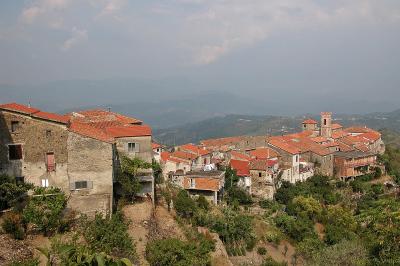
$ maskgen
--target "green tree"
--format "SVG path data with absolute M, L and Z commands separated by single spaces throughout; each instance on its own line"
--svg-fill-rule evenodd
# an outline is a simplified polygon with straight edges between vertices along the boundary
M 178 215 L 185 218 L 189 218 L 193 216 L 196 211 L 196 205 L 194 200 L 188 195 L 187 191 L 183 190 L 180 190 L 175 198 L 174 202 L 174 206 Z
M 152 169 L 152 166 L 157 167 L 155 164 L 149 163 L 141 159 L 136 157 L 132 159 L 123 155 L 121 158 L 121 169 L 117 172 L 116 179 L 118 183 L 118 191 L 123 197 L 132 201 L 133 202 L 136 195 L 141 189 L 141 185 L 137 177 L 138 177 L 141 171 L 148 169 Z
M 15 178 L 7 175 L 0 175 L 0 211 L 7 209 L 11 207 L 18 207 L 18 204 L 25 202 L 27 198 L 27 191 L 33 188 L 33 185 L 28 183 L 22 183 L 18 184 Z
M 343 241 L 335 245 L 327 247 L 318 252 L 314 254 L 308 265 L 340 265 L 347 266 L 362 265 L 366 265 L 368 256 L 366 250 L 360 242 L 354 241 Z
M 185 242 L 178 239 L 172 238 L 168 238 L 166 239 L 156 240 L 148 243 L 146 247 L 146 257 L 148 261 L 151 266 L 185 266 L 189 265 L 202 266 L 210 265 L 210 257 L 209 253 L 212 249 L 201 247 L 194 242 Z
M 202 195 L 201 195 L 197 198 L 196 202 L 198 207 L 204 210 L 208 210 L 210 206 L 210 205 L 207 199 Z
M 39 231 L 47 235 L 56 231 L 59 227 L 61 223 L 64 209 L 65 209 L 67 202 L 65 195 L 59 188 L 36 188 L 34 192 L 27 205 L 23 211 L 23 216 L 24 220 L 35 225 Z
M 96 214 L 95 218 L 92 220 L 87 219 L 87 217 L 83 217 L 81 222 L 83 235 L 90 249 L 96 252 L 102 252 L 119 257 L 127 257 L 132 259 L 136 258 L 135 247 L 132 239 L 127 232 L 129 223 L 124 220 L 124 216 L 120 211 L 111 216 L 111 218 L 104 217 L 100 214 Z
M 126 258 L 116 258 L 107 254 L 103 252 L 96 252 L 92 250 L 88 247 L 82 244 L 78 244 L 76 240 L 68 241 L 62 241 L 58 238 L 52 239 L 51 249 L 39 248 L 40 252 L 45 255 L 48 260 L 48 265 L 52 265 L 75 266 L 79 265 L 92 266 L 98 266 L 102 265 L 113 266 L 133 266 L 132 262 Z
M 237 175 L 236 170 L 232 169 L 229 165 L 225 170 L 225 190 L 229 190 L 231 187 L 235 187 L 237 184 L 240 178 Z
M 318 220 L 320 217 L 323 209 L 322 208 L 321 204 L 317 200 L 312 197 L 297 196 L 293 199 L 291 204 L 288 205 L 288 209 L 287 212 L 292 215 L 303 218 L 313 220 L 314 222 Z

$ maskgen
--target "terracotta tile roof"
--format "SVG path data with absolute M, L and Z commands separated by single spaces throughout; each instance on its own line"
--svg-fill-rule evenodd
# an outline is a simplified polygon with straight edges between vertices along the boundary
M 57 114 L 53 113 L 43 112 L 44 111 L 40 111 L 35 113 L 31 116 L 43 119 L 57 122 L 65 124 L 68 124 L 69 122 L 69 117 L 67 116 Z
M 92 110 L 85 110 L 69 114 L 73 120 L 78 120 L 81 122 L 90 123 L 94 123 L 99 122 L 103 123 L 107 121 L 111 121 L 118 122 L 121 124 L 119 125 L 124 125 L 137 124 L 139 125 L 143 122 L 140 120 L 135 118 L 129 117 L 116 113 L 101 109 L 96 109 Z
M 153 142 L 152 143 L 152 149 L 156 149 L 162 147 L 160 144 Z
M 327 147 L 334 147 L 339 146 L 339 143 L 337 142 L 330 142 L 322 144 L 322 146 Z
M 316 137 L 310 138 L 311 140 L 317 143 L 328 142 L 328 139 L 324 137 L 320 136 Z
M 381 134 L 379 132 L 375 131 L 370 131 L 372 132 L 363 133 L 359 135 L 359 137 L 370 140 L 370 141 L 374 142 L 380 139 L 381 138 Z
M 25 114 L 31 114 L 39 112 L 40 110 L 38 109 L 23 105 L 15 103 L 6 103 L 8 104 L 4 104 L 0 105 L 0 109 L 9 110 L 9 111 L 13 111 Z
M 358 143 L 354 145 L 354 148 L 363 152 L 367 152 L 370 151 L 369 147 L 366 145 L 362 143 Z
M 161 161 L 165 162 L 166 161 L 169 159 L 170 155 L 170 153 L 168 152 L 161 152 L 160 157 L 161 157 Z
M 331 125 L 332 130 L 337 130 L 343 128 L 343 126 L 337 123 L 335 123 Z
M 335 139 L 339 139 L 344 137 L 348 135 L 349 135 L 349 133 L 342 130 L 337 130 L 333 132 L 332 133 L 332 138 Z
M 207 190 L 212 191 L 219 191 L 220 189 L 220 180 L 216 178 L 206 177 L 199 177 L 201 176 L 194 178 L 195 186 L 193 189 L 190 185 L 190 178 L 188 177 L 184 177 L 183 185 L 185 189 Z
M 362 127 L 364 126 L 351 126 L 353 127 L 349 127 L 343 130 L 350 133 L 365 133 L 373 131 L 372 129 L 365 127 L 367 126 Z
M 278 162 L 277 160 L 261 159 L 255 159 L 257 160 L 252 160 L 250 163 L 250 170 L 267 170 L 268 167 L 271 167 L 277 164 Z
M 318 124 L 317 121 L 316 121 L 312 119 L 307 119 L 303 121 L 302 124 Z
M 350 146 L 341 142 L 338 142 L 339 146 L 339 150 L 345 152 L 353 151 L 355 149 Z
M 301 151 L 297 148 L 294 146 L 287 143 L 283 139 L 279 139 L 279 137 L 272 137 L 269 139 L 269 143 L 273 146 L 278 148 L 293 155 L 301 153 Z
M 231 157 L 237 160 L 247 161 L 251 160 L 251 157 L 249 155 L 236 151 L 232 150 L 229 152 L 231 155 Z
M 230 160 L 230 165 L 232 169 L 236 170 L 237 175 L 240 176 L 249 176 L 250 174 L 249 167 L 249 163 L 248 161 L 236 160 L 232 159 L 234 160 Z
M 133 125 L 129 126 L 109 127 L 105 129 L 106 133 L 115 138 L 126 137 L 132 137 L 147 136 L 151 136 L 152 134 L 150 126 L 146 125 Z
M 177 150 L 179 151 L 175 151 L 169 155 L 171 156 L 169 157 L 181 158 L 179 159 L 189 160 L 191 161 L 197 158 L 198 158 L 198 156 L 192 153 L 187 152 L 183 151 L 181 151 Z
M 250 151 L 250 156 L 251 156 L 257 159 L 266 159 L 270 158 L 279 157 L 279 155 L 277 152 L 270 148 L 257 148 L 257 149 Z
M 203 149 L 193 144 L 189 143 L 190 144 L 187 144 L 180 146 L 179 147 L 180 150 L 192 153 L 198 155 L 202 156 L 210 154 L 211 152 L 205 149 Z
M 102 141 L 110 143 L 114 142 L 114 138 L 108 134 L 106 134 L 103 130 L 92 127 L 89 125 L 84 123 L 74 122 L 70 124 L 69 129 L 72 132 L 88 137 Z

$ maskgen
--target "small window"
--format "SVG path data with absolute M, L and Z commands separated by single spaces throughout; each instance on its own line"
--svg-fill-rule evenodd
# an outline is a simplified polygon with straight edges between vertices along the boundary
M 136 143 L 131 142 L 133 143 L 128 143 L 127 148 L 128 146 L 128 152 L 136 152 L 138 150 L 138 146 L 140 146 Z
M 262 173 L 260 171 L 258 175 L 260 177 L 262 177 Z
M 9 146 L 8 144 L 9 152 L 9 160 L 18 160 L 22 159 L 22 145 L 20 144 L 10 144 Z
M 11 132 L 16 132 L 18 130 L 19 126 L 19 121 L 11 121 Z
M 45 188 L 49 187 L 49 180 L 47 179 L 41 179 L 41 186 L 43 187 L 47 187 Z
M 190 179 L 190 187 L 193 188 L 195 187 L 195 179 L 191 178 L 193 179 Z
M 327 121 L 328 120 L 324 119 L 324 125 L 327 125 Z
M 86 181 L 78 181 L 76 182 L 75 183 L 75 189 L 84 189 L 88 188 L 88 182 Z
M 48 138 L 52 136 L 52 131 L 50 130 L 46 130 L 46 137 Z

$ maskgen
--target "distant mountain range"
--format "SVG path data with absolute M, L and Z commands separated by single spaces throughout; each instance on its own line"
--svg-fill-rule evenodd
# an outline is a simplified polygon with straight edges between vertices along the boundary
M 196 143 L 203 139 L 242 135 L 277 135 L 289 133 L 301 130 L 300 126 L 305 117 L 310 117 L 318 121 L 320 120 L 319 115 L 305 115 L 292 117 L 282 116 L 265 116 L 243 115 L 226 115 L 224 116 L 211 118 L 198 122 L 162 129 L 154 130 L 154 138 L 158 141 L 167 145 L 177 145 L 190 142 Z M 364 125 L 376 129 L 387 129 L 391 131 L 396 131 L 400 132 L 400 109 L 392 112 L 382 113 L 374 113 L 363 115 L 353 115 L 333 114 L 336 123 L 340 123 L 344 126 L 357 125 Z

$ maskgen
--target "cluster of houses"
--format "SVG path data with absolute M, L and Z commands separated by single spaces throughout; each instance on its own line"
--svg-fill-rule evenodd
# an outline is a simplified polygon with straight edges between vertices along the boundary
M 284 180 L 292 183 L 303 181 L 316 174 L 334 176 L 344 181 L 371 172 L 376 166 L 377 155 L 385 152 L 385 146 L 379 132 L 366 127 L 351 127 L 345 128 L 340 124 L 332 123 L 332 114 L 328 112 L 322 112 L 320 126 L 316 120 L 308 119 L 304 120 L 301 125 L 302 131 L 297 133 L 279 136 L 243 136 L 204 140 L 199 145 L 189 144 L 175 147 L 172 151 L 159 150 L 161 164 L 163 168 L 164 178 L 185 189 L 192 195 L 204 195 L 217 203 L 223 193 L 224 185 L 224 175 L 216 169 L 226 169 L 228 166 L 235 170 L 240 179 L 238 185 L 253 195 L 260 198 L 272 198 L 277 188 Z
M 225 185 L 225 170 L 228 166 L 235 170 L 240 179 L 238 185 L 256 197 L 265 198 L 272 198 L 276 189 L 283 179 L 292 183 L 303 181 L 317 173 L 333 176 L 346 180 L 369 172 L 376 163 L 377 154 L 383 153 L 385 148 L 379 132 L 365 127 L 354 127 L 344 128 L 340 125 L 332 123 L 331 113 L 322 113 L 320 127 L 316 121 L 307 118 L 302 124 L 302 132 L 279 136 L 243 136 L 203 140 L 199 145 L 187 144 L 168 149 L 153 141 L 151 128 L 140 120 L 106 110 L 87 110 L 74 112 L 63 115 L 45 112 L 33 107 L 14 103 L 0 105 L 0 173 L 15 176 L 19 182 L 29 182 L 36 186 L 61 188 L 69 197 L 68 205 L 71 209 L 88 214 L 113 212 L 116 175 L 120 170 L 120 159 L 124 156 L 132 158 L 138 157 L 146 162 L 158 161 L 162 165 L 164 179 L 186 190 L 192 195 L 202 195 L 216 204 L 221 200 Z M 138 196 L 154 199 L 154 177 L 151 169 L 141 169 L 138 179 L 142 186 Z
M 104 110 L 87 110 L 61 115 L 42 111 L 32 107 L 14 103 L 0 105 L 0 174 L 7 174 L 16 177 L 18 182 L 29 182 L 36 186 L 49 187 L 60 187 L 68 196 L 68 207 L 73 210 L 91 215 L 97 212 L 108 214 L 112 212 L 114 197 L 113 193 L 116 176 L 119 170 L 121 156 L 138 157 L 147 162 L 152 162 L 153 157 L 152 138 L 151 128 L 140 120 Z M 138 196 L 147 196 L 154 199 L 154 179 L 152 170 L 142 169 L 138 178 L 143 186 Z

